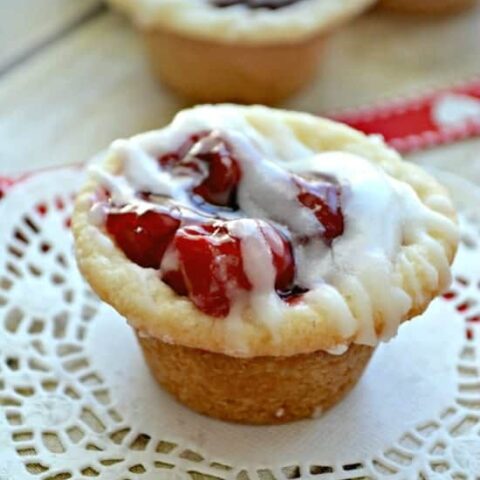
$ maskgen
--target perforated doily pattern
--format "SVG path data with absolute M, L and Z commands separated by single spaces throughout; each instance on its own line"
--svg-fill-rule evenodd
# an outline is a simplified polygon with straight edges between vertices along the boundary
M 144 365 L 132 334 L 115 312 L 98 301 L 81 278 L 75 266 L 69 224 L 73 193 L 79 182 L 78 170 L 67 169 L 39 174 L 8 187 L 0 202 L 0 402 L 0 480 L 39 479 L 54 480 L 96 477 L 104 479 L 211 479 L 262 480 L 306 478 L 319 480 L 372 479 L 433 479 L 480 480 L 480 362 L 479 358 L 480 320 L 480 224 L 471 219 L 462 221 L 462 245 L 455 266 L 455 279 L 451 290 L 433 305 L 426 317 L 402 328 L 399 337 L 377 352 L 370 368 L 354 392 L 339 406 L 321 418 L 280 427 L 247 427 L 227 424 L 196 415 L 177 404 L 152 381 Z

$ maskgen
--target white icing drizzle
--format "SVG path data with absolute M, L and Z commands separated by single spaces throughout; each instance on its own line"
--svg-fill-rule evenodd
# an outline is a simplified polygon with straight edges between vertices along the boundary
M 103 225 L 105 221 L 106 217 L 105 205 L 102 203 L 95 203 L 92 207 L 89 212 L 89 221 L 91 224 L 99 227 Z
M 252 286 L 252 293 L 247 300 L 257 316 L 261 316 L 263 321 L 268 325 L 273 333 L 275 332 L 275 326 L 281 316 L 281 310 L 283 307 L 283 303 L 275 293 L 275 285 L 276 271 L 274 267 L 271 251 L 263 235 L 259 234 L 257 222 L 252 219 L 244 219 L 229 223 L 229 232 L 234 236 L 240 239 L 241 243 L 241 250 L 244 270 L 246 275 Z M 230 298 L 235 301 L 235 294 Z
M 339 344 L 327 350 L 327 353 L 329 353 L 332 355 L 341 355 L 345 353 L 349 349 L 349 345 L 347 344 Z
M 133 144 L 125 140 L 118 140 L 113 143 L 111 148 L 119 157 L 124 158 L 123 166 L 125 177 L 129 179 L 130 183 L 134 185 L 137 191 L 146 191 L 158 195 L 173 196 L 177 196 L 184 190 L 180 189 L 175 189 L 170 180 L 171 176 L 162 170 L 158 168 L 158 164 L 154 158 L 146 153 L 139 145 Z
M 449 264 L 441 244 L 431 236 L 432 232 L 441 231 L 455 241 L 457 233 L 454 223 L 421 202 L 412 187 L 395 179 L 367 159 L 345 152 L 317 152 L 309 149 L 288 129 L 273 125 L 269 136 L 262 136 L 232 107 L 211 107 L 205 106 L 182 112 L 164 129 L 113 143 L 110 150 L 121 161 L 121 173 L 114 176 L 95 166 L 92 170 L 94 177 L 112 193 L 113 201 L 122 204 L 141 204 L 134 192 L 146 191 L 169 196 L 187 208 L 193 206 L 185 191 L 196 180 L 189 175 L 174 176 L 158 167 L 157 156 L 176 150 L 191 134 L 207 130 L 213 133 L 200 142 L 209 142 L 218 135 L 230 145 L 242 173 L 237 195 L 240 212 L 230 213 L 232 219 L 246 217 L 265 220 L 292 234 L 312 235 L 317 231 L 317 237 L 306 244 L 293 244 L 296 267 L 296 283 L 309 289 L 300 306 L 289 306 L 279 299 L 274 290 L 275 274 L 271 252 L 255 221 L 246 219 L 229 223 L 230 233 L 240 239 L 244 270 L 253 288 L 248 295 L 226 289 L 233 304 L 227 321 L 231 334 L 238 332 L 243 310 L 247 306 L 253 310 L 255 317 L 269 328 L 274 336 L 284 309 L 310 307 L 321 313 L 339 337 L 338 346 L 331 349 L 331 353 L 343 354 L 349 340 L 373 346 L 381 339 L 387 340 L 396 333 L 399 323 L 422 293 L 413 262 L 417 262 L 431 290 L 447 285 L 449 278 Z M 342 187 L 342 208 L 345 224 L 344 233 L 327 246 L 318 236 L 319 223 L 313 212 L 297 200 L 298 190 L 291 180 L 291 172 L 299 175 L 316 173 L 336 178 Z M 174 270 L 178 263 L 175 253 L 168 248 L 162 264 L 162 271 Z M 425 259 L 407 247 L 411 244 L 425 246 L 432 258 Z M 400 270 L 408 280 L 408 294 L 400 286 Z M 93 207 L 90 222 L 97 224 L 102 214 Z M 441 198 L 431 196 L 430 203 L 447 208 Z M 242 352 L 244 348 L 240 337 L 237 351 Z
M 162 261 L 161 266 L 161 270 L 163 273 L 171 271 L 175 271 L 178 270 L 178 254 L 177 250 L 170 245 L 165 252 Z
M 269 248 L 263 235 L 259 234 L 257 222 L 252 219 L 243 219 L 245 220 L 233 221 L 228 226 L 228 230 L 231 235 L 240 239 L 245 273 L 252 285 L 254 291 L 261 293 L 270 292 L 274 287 L 276 272 L 273 265 L 273 259 Z
M 94 166 L 89 167 L 89 172 L 92 177 L 106 188 L 109 190 L 113 202 L 118 204 L 127 203 L 128 200 L 133 199 L 134 189 L 132 185 L 128 182 L 126 177 L 122 176 L 113 175 L 105 171 L 99 166 L 94 165 Z M 123 165 L 125 165 L 126 161 L 123 161 Z

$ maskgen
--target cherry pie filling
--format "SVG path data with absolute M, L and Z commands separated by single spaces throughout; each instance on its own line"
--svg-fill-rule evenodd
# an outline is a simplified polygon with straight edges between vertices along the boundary
M 272 10 L 276 10 L 297 3 L 302 0 L 211 0 L 211 4 L 216 7 L 223 8 L 229 7 L 237 5 L 244 5 L 251 9 L 260 9 L 262 8 Z
M 206 130 L 190 136 L 178 149 L 167 153 L 158 158 L 158 167 L 176 177 L 188 176 L 195 179 L 186 193 L 192 202 L 189 207 L 179 208 L 172 199 L 158 199 L 149 192 L 138 192 L 139 205 L 115 205 L 111 198 L 107 198 L 106 230 L 128 259 L 142 267 L 157 269 L 161 278 L 179 295 L 186 296 L 203 312 L 216 317 L 225 317 L 230 313 L 233 299 L 254 289 L 246 268 L 240 232 L 246 228 L 250 231 L 254 230 L 264 252 L 270 258 L 274 273 L 274 289 L 280 298 L 290 304 L 297 302 L 308 289 L 296 283 L 296 270 L 293 246 L 295 242 L 308 243 L 312 237 L 294 237 L 288 230 L 273 222 L 242 217 L 237 196 L 242 174 L 239 162 L 227 141 Z M 292 188 L 296 189 L 299 208 L 306 207 L 313 212 L 319 225 L 316 235 L 328 246 L 344 232 L 344 221 L 341 203 L 341 186 L 331 179 L 314 177 L 308 179 L 291 173 Z

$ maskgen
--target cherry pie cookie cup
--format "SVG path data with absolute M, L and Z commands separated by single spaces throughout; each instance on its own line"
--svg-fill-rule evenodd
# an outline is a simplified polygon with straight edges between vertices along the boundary
M 180 94 L 198 102 L 214 102 L 233 101 L 243 103 L 274 104 L 291 95 L 309 82 L 315 74 L 326 36 L 338 26 L 367 8 L 374 0 L 136 0 L 109 0 L 112 4 L 126 10 L 134 20 L 144 41 L 153 72 L 158 79 Z
M 380 0 L 379 5 L 384 8 L 400 12 L 419 14 L 432 14 L 436 15 L 441 14 L 456 13 L 473 7 L 477 0 Z
M 444 189 L 423 170 L 403 160 L 377 137 L 368 137 L 344 125 L 310 115 L 255 106 L 202 106 L 180 112 L 168 127 L 115 142 L 111 146 L 102 165 L 91 168 L 90 178 L 76 201 L 73 223 L 78 263 L 86 279 L 101 298 L 114 307 L 134 329 L 155 379 L 179 400 L 198 412 L 230 421 L 261 424 L 279 423 L 317 415 L 333 405 L 355 385 L 379 341 L 392 339 L 401 323 L 423 312 L 433 298 L 447 287 L 458 238 L 454 209 Z

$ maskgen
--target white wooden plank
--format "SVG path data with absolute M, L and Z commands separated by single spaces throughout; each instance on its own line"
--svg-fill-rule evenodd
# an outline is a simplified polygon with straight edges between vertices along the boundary
M 475 75 L 480 75 L 480 52 L 479 47 L 480 2 L 476 8 L 458 15 L 427 18 L 415 16 L 401 15 L 375 10 L 353 22 L 331 38 L 315 85 L 288 103 L 289 107 L 327 112 L 333 109 L 362 105 L 404 95 L 409 95 L 468 79 Z
M 100 5 L 101 0 L 2 0 L 0 4 L 0 71 L 1 71 L 39 45 L 57 35 L 69 26 L 80 20 L 86 15 Z
M 0 79 L 0 174 L 9 174 L 20 170 L 85 161 L 115 138 L 158 126 L 168 121 L 176 110 L 182 106 L 180 102 L 172 98 L 153 81 L 148 72 L 134 34 L 120 18 L 112 14 L 104 14 L 41 54 Z

